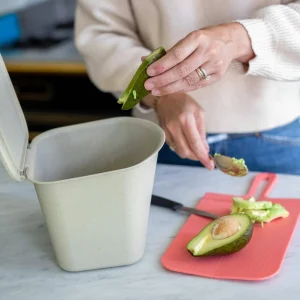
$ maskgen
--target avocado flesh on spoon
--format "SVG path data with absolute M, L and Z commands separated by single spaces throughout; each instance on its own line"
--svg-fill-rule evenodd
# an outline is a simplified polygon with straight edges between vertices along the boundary
M 223 172 L 228 175 L 230 175 L 236 177 L 242 177 L 248 174 L 248 168 L 246 164 L 244 159 L 237 159 L 233 157 L 233 158 L 216 153 L 212 156 L 214 157 L 210 156 L 213 160 L 218 168 Z

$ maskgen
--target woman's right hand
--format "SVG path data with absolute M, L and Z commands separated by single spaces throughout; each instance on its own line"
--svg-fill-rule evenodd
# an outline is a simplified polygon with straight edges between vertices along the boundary
M 185 93 L 176 93 L 160 97 L 156 104 L 156 110 L 160 124 L 165 133 L 167 143 L 180 157 L 199 161 L 207 168 L 211 170 L 214 168 L 214 164 L 210 159 L 208 155 L 209 149 L 206 139 L 206 134 L 204 112 L 200 105 L 191 97 Z M 143 102 L 148 106 L 153 106 L 153 97 L 150 93 Z

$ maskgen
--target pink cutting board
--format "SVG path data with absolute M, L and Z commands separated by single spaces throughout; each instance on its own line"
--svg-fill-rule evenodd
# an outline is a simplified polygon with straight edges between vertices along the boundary
M 246 197 L 254 196 L 261 183 L 266 181 L 266 185 L 262 193 L 257 199 L 264 200 L 270 199 L 272 202 L 282 204 L 290 213 L 289 217 L 284 219 L 280 218 L 269 223 L 265 223 L 262 229 L 259 224 L 255 224 L 253 232 L 253 237 L 247 246 L 239 252 L 234 254 L 217 257 L 209 257 L 203 258 L 191 256 L 186 249 L 188 242 L 206 225 L 213 220 L 193 215 L 189 216 L 186 222 L 171 243 L 161 258 L 162 265 L 167 269 L 176 272 L 212 278 L 238 280 L 262 280 L 267 279 L 275 275 L 279 272 L 296 226 L 300 213 L 300 199 L 286 199 L 268 198 L 268 194 L 276 183 L 277 179 L 276 174 L 262 173 L 255 177 Z M 230 208 L 232 204 L 232 195 L 225 195 L 221 194 L 207 193 L 197 205 L 198 209 L 209 211 L 218 215 L 222 215 L 230 213 Z

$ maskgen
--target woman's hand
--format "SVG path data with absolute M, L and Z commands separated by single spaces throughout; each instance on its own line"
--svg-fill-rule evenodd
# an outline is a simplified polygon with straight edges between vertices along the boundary
M 214 165 L 208 156 L 209 148 L 206 139 L 205 123 L 203 110 L 199 104 L 187 94 L 177 94 L 160 97 L 156 105 L 156 109 L 160 124 L 165 133 L 167 144 L 182 158 L 186 158 L 200 161 L 207 169 L 213 169 Z M 153 100 L 150 93 L 144 104 L 152 106 Z
M 170 49 L 165 56 L 152 64 L 147 70 L 148 76 L 154 76 L 145 82 L 145 88 L 152 91 L 153 95 L 161 96 L 178 92 L 186 92 L 198 89 L 214 83 L 222 78 L 232 60 L 237 60 L 243 63 L 247 63 L 254 55 L 251 45 L 250 39 L 246 31 L 242 25 L 238 23 L 230 23 L 206 28 L 192 32 Z M 195 70 L 200 67 L 210 76 L 205 80 L 200 80 L 201 78 Z

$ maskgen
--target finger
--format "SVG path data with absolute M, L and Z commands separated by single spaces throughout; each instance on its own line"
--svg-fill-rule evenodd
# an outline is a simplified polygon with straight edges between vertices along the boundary
M 196 125 L 202 141 L 207 152 L 208 154 L 210 149 L 210 148 L 207 141 L 206 131 L 204 119 L 202 115 L 201 114 L 203 113 L 201 113 L 197 116 L 196 114 Z
M 203 115 L 203 111 L 198 112 L 200 113 L 196 113 L 196 123 L 198 130 L 199 133 L 207 152 L 208 153 L 210 149 L 210 148 L 207 141 L 206 130 L 205 123 Z
M 209 169 L 213 169 L 213 166 L 209 157 L 207 154 L 207 151 L 200 133 L 198 129 L 197 123 L 195 117 L 188 117 L 186 120 L 186 124 L 184 132 L 190 147 L 195 155 L 198 159 L 204 166 L 205 167 Z
M 203 53 L 200 49 L 196 49 L 192 54 L 183 61 L 169 70 L 159 75 L 146 80 L 145 84 L 145 88 L 148 90 L 156 89 L 169 84 L 176 81 L 187 77 L 187 78 L 194 75 L 194 79 L 197 80 L 196 72 L 194 72 L 198 67 L 205 63 L 206 63 L 207 59 Z
M 181 62 L 185 59 L 199 47 L 199 41 L 196 37 L 196 33 L 192 33 L 180 41 L 169 50 L 167 52 L 164 56 L 149 66 L 147 72 L 149 76 L 155 76 L 160 74 L 168 70 Z
M 190 87 L 194 87 L 195 85 L 199 84 L 201 80 L 203 80 L 197 72 L 198 71 L 194 71 L 182 79 L 170 84 L 164 86 L 159 88 L 156 88 L 151 91 L 153 95 L 162 95 L 171 94 L 179 91 L 183 91 L 190 90 Z M 207 62 L 203 64 L 204 67 L 200 66 L 202 67 L 207 75 L 213 74 L 217 69 L 218 71 L 218 65 L 208 62 Z
M 222 73 L 224 64 L 222 60 L 218 60 L 213 62 L 211 61 L 207 61 L 200 66 L 199 68 L 200 72 L 202 70 L 208 76 L 212 75 L 210 74 L 215 74 Z M 200 80 L 200 76 L 197 74 L 199 78 Z
M 172 139 L 171 133 L 169 131 L 165 126 L 162 126 L 162 130 L 163 129 L 165 133 L 166 143 L 171 147 L 174 143 Z
M 205 147 L 207 152 L 207 154 L 209 154 L 210 148 L 208 144 L 206 134 L 206 130 L 205 123 L 203 115 L 205 113 L 202 111 L 198 111 L 200 112 L 196 113 L 196 122 L 198 130 L 199 133 Z M 211 168 L 210 168 L 211 170 L 214 169 L 214 164 L 213 160 L 209 157 Z
M 177 149 L 176 143 L 172 137 L 171 133 L 169 131 L 166 127 L 162 127 L 165 132 L 166 140 L 166 142 L 170 149 L 171 150 L 175 152 L 176 152 L 176 147 Z
M 202 88 L 218 81 L 221 77 L 216 74 L 214 74 L 210 75 L 209 80 L 205 80 L 205 79 L 200 80 L 199 75 L 195 72 L 194 71 L 192 76 L 187 79 L 185 78 L 181 80 L 179 80 L 166 86 L 151 91 L 152 95 L 157 96 L 162 96 L 179 92 L 187 92 Z
M 175 150 L 178 155 L 182 158 L 184 159 L 187 158 L 193 160 L 198 160 L 198 159 L 194 154 L 189 147 L 188 143 L 179 125 L 177 128 L 170 129 L 169 131 L 171 134 L 172 143 L 171 146 L 175 146 Z
M 210 148 L 207 141 L 206 136 L 204 137 L 201 136 L 203 142 L 206 149 L 207 153 L 209 152 Z M 199 131 L 199 128 L 198 129 Z
M 198 89 L 206 87 L 215 83 L 218 82 L 221 78 L 220 74 L 213 74 L 209 75 L 209 80 L 206 80 L 204 79 L 198 82 L 196 85 L 188 87 L 185 88 L 184 91 L 185 92 L 193 91 Z
M 172 151 L 175 151 L 176 145 L 173 139 L 172 140 L 172 136 L 168 129 L 164 126 L 162 126 L 162 130 L 163 129 L 165 133 L 166 141 L 167 145 L 169 146 Z

